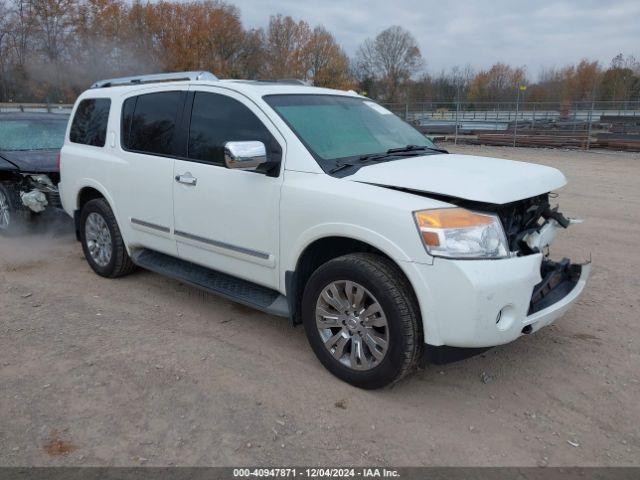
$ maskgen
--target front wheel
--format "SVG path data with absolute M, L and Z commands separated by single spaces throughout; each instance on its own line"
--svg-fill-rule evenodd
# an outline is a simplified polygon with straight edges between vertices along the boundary
M 4 184 L 0 183 L 0 234 L 10 235 L 26 225 L 31 217 L 31 212 L 22 205 L 18 192 L 11 184 Z
M 304 327 L 311 346 L 321 363 L 337 377 L 355 386 L 368 389 L 380 388 L 396 382 L 412 370 L 419 360 L 423 346 L 423 335 L 419 311 L 410 285 L 396 265 L 382 256 L 363 253 L 357 253 L 339 257 L 324 264 L 314 272 L 308 282 L 303 295 L 302 310 Z

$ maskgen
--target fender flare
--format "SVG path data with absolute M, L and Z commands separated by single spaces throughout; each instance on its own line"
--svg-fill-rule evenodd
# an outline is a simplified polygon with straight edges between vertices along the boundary
M 381 251 L 390 258 L 399 264 L 402 262 L 410 262 L 411 258 L 395 243 L 386 237 L 373 230 L 358 225 L 343 223 L 325 223 L 311 227 L 298 236 L 294 245 L 285 259 L 282 266 L 282 271 L 295 271 L 298 261 L 306 249 L 316 241 L 324 238 L 335 237 L 341 237 L 359 241 L 370 245 Z
M 107 189 L 101 184 L 92 179 L 84 178 L 77 182 L 79 186 L 75 189 L 76 191 L 73 208 L 73 216 L 76 239 L 80 242 L 80 227 L 81 229 L 80 220 L 80 200 L 81 192 L 86 188 L 90 188 L 98 191 L 107 202 L 114 213 L 116 212 L 115 205 L 113 198 L 107 193 Z M 118 218 L 116 214 L 116 219 Z

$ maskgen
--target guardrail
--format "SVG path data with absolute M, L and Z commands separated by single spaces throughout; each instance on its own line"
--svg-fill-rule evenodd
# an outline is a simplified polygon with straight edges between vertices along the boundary
M 17 103 L 11 102 L 9 103 L 0 103 L 0 112 L 21 112 L 44 113 L 70 113 L 73 106 L 72 104 L 61 104 L 39 103 Z

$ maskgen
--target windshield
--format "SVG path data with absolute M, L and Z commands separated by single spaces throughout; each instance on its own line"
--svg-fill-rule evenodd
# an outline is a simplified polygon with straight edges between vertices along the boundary
M 432 142 L 411 126 L 383 107 L 367 99 L 334 95 L 310 95 L 268 95 L 263 98 L 287 123 L 310 151 L 325 170 L 329 170 L 339 164 L 340 160 L 384 153 L 391 149 L 403 148 L 409 145 L 430 148 L 436 148 Z
M 13 120 L 4 120 L 0 119 L 0 150 L 10 151 L 21 150 L 31 150 L 60 149 L 64 142 L 67 124 L 66 119 L 56 120 L 33 120 L 29 119 Z

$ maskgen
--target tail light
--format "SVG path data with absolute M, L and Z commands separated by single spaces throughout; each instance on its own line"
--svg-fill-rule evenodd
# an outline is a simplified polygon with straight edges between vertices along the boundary
M 60 172 L 61 168 L 61 155 L 60 151 L 58 151 L 56 159 L 56 163 L 58 172 Z

